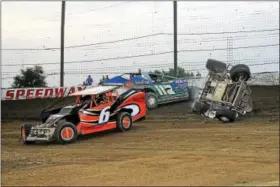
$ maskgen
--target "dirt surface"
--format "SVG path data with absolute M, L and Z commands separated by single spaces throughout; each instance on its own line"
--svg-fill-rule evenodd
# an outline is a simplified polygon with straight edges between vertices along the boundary
M 2 185 L 55 186 L 75 186 L 113 185 L 117 186 L 124 185 L 150 185 L 166 186 L 175 185 L 179 186 L 196 185 L 237 185 L 241 186 L 248 185 L 279 185 L 279 91 L 277 87 L 273 89 L 261 88 L 254 94 L 255 110 L 252 114 L 231 124 L 223 124 L 214 120 L 204 123 L 201 117 L 190 113 L 189 108 L 190 103 L 184 102 L 162 106 L 156 110 L 150 111 L 146 121 L 136 123 L 131 131 L 123 133 L 108 132 L 82 137 L 75 143 L 68 145 L 61 145 L 53 143 L 26 146 L 19 143 L 19 122 L 12 122 L 2 123 Z

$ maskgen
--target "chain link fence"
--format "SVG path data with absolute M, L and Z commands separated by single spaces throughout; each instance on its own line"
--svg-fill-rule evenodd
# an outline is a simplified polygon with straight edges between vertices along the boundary
M 80 85 L 90 74 L 95 82 L 99 82 L 103 75 L 113 76 L 127 72 L 137 72 L 139 68 L 143 71 L 166 70 L 174 67 L 173 56 L 173 11 L 172 2 L 66 2 L 65 51 L 65 86 Z M 252 84 L 259 81 L 263 84 L 279 84 L 279 2 L 178 2 L 178 66 L 195 75 L 198 73 L 205 77 L 207 73 L 205 66 L 207 59 L 211 58 L 233 64 L 247 64 L 250 68 L 255 77 L 251 80 Z M 20 74 L 20 69 L 40 65 L 44 69 L 48 86 L 59 86 L 60 64 L 60 51 L 59 46 L 60 38 L 60 2 L 3 2 L 2 51 L 2 87 L 10 87 L 13 81 L 13 77 Z M 33 24 L 14 24 L 11 28 L 10 21 L 21 18 Z M 31 4 L 37 8 L 32 13 L 28 8 Z

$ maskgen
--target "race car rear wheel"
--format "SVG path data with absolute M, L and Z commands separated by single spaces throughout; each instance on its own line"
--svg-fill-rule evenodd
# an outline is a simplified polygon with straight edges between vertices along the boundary
M 240 64 L 233 66 L 230 71 L 230 76 L 233 81 L 238 82 L 241 78 L 241 80 L 246 81 L 251 77 L 251 73 L 249 67 L 247 65 L 243 64 Z
M 157 108 L 158 104 L 158 100 L 156 94 L 149 92 L 147 93 L 146 94 L 146 99 L 145 97 L 147 107 L 148 109 L 152 109 Z
M 227 109 L 221 109 L 217 111 L 216 114 L 216 118 L 220 121 L 224 123 L 228 123 L 233 122 L 235 121 L 238 115 L 237 112 Z
M 117 117 L 117 122 L 116 120 L 117 126 L 118 131 L 122 132 L 127 131 L 131 129 L 133 125 L 133 123 L 131 115 L 127 112 L 121 112 Z
M 30 133 L 30 132 L 32 125 L 33 124 L 22 124 L 21 127 L 21 142 L 24 144 L 32 144 L 36 142 L 34 141 L 28 141 L 27 138 Z
M 70 122 L 65 121 L 61 121 L 57 126 L 55 132 L 55 138 L 58 142 L 62 144 L 66 144 L 74 142 L 77 138 L 78 134 L 75 125 Z
M 211 71 L 215 73 L 220 73 L 224 72 L 227 68 L 227 67 L 226 63 L 212 59 L 208 59 L 206 63 L 206 68 Z

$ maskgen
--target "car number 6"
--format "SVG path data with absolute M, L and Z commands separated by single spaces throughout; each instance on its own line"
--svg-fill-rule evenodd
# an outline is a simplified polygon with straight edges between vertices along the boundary
M 101 111 L 98 123 L 101 124 L 103 124 L 109 121 L 110 113 L 110 111 L 108 111 L 110 108 L 110 106 L 105 107 L 102 111 Z M 128 109 L 131 109 L 132 111 L 131 116 L 135 116 L 140 112 L 140 108 L 136 105 L 128 105 L 122 108 Z
M 102 111 L 101 111 L 98 123 L 101 124 L 105 123 L 109 121 L 110 114 L 111 113 L 107 110 L 110 109 L 110 106 L 105 107 Z

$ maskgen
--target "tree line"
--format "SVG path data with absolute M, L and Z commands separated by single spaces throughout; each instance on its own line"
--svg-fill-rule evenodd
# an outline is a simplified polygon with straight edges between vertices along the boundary
M 47 87 L 46 77 L 42 66 L 37 66 L 37 65 L 31 68 L 22 69 L 20 70 L 20 74 L 15 76 L 13 79 L 12 88 L 36 87 Z M 150 73 L 161 74 L 167 75 L 180 78 L 188 78 L 201 77 L 201 76 L 200 72 L 196 72 L 195 74 L 192 72 L 185 71 L 185 69 L 181 67 L 178 67 L 178 71 L 177 75 L 173 68 L 169 68 L 169 71 L 159 70 L 150 71 Z M 103 75 L 100 81 L 101 84 L 104 80 L 109 79 L 108 75 Z

